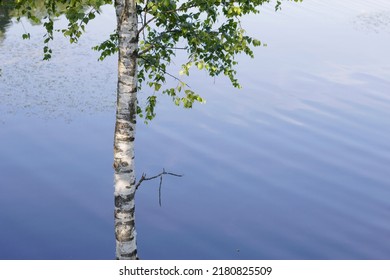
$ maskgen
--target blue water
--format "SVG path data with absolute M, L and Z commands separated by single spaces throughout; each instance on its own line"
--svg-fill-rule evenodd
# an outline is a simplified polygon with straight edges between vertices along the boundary
M 270 6 L 259 15 L 246 18 L 243 23 L 249 33 L 269 45 L 255 50 L 256 59 L 241 57 L 238 71 L 243 90 L 234 90 L 224 78 L 212 79 L 195 71 L 187 82 L 207 99 L 207 103 L 186 111 L 176 107 L 167 98 L 159 97 L 157 117 L 149 126 L 139 121 L 136 144 L 137 173 L 155 174 L 164 169 L 185 175 L 181 178 L 164 177 L 162 188 L 162 207 L 159 206 L 158 181 L 147 182 L 140 187 L 136 197 L 136 207 L 139 254 L 142 259 L 390 259 L 390 85 L 390 2 L 382 0 L 370 5 L 367 1 L 339 1 L 332 0 L 285 4 L 281 12 L 275 14 Z M 29 25 L 9 24 L 0 42 L 0 182 L 0 259 L 114 259 L 112 148 L 115 102 L 115 57 L 101 63 L 89 48 L 103 40 L 115 27 L 112 8 L 107 8 L 78 46 L 70 46 L 59 35 L 53 46 L 54 58 L 49 63 L 41 61 L 41 29 Z M 20 35 L 26 27 L 34 35 L 30 41 L 21 41 Z

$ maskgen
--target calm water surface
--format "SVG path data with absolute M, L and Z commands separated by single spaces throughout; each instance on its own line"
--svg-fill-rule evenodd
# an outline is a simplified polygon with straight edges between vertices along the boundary
M 147 126 L 139 122 L 136 146 L 137 172 L 151 175 L 165 169 L 186 175 L 182 178 L 165 177 L 162 190 L 162 208 L 158 203 L 158 181 L 145 183 L 137 193 L 137 226 L 140 257 L 144 259 L 390 259 L 390 56 L 390 2 L 383 0 L 371 4 L 367 1 L 342 1 L 330 0 L 286 4 L 277 15 L 269 6 L 259 15 L 246 18 L 243 23 L 250 34 L 267 43 L 269 47 L 256 49 L 254 60 L 244 57 L 240 58 L 239 75 L 243 90 L 234 90 L 225 79 L 210 79 L 202 73 L 194 73 L 187 82 L 206 97 L 208 103 L 189 110 L 178 109 L 166 98 L 160 97 L 157 119 Z M 113 9 L 107 8 L 92 26 L 78 46 L 71 46 L 59 36 L 53 44 L 54 56 L 51 62 L 42 62 L 41 43 L 42 31 L 39 27 L 9 22 L 0 33 L 0 166 L 0 259 L 114 259 L 113 213 L 112 144 L 115 104 L 115 57 L 100 63 L 90 48 L 103 40 L 115 27 Z M 33 35 L 29 42 L 20 38 L 26 28 Z

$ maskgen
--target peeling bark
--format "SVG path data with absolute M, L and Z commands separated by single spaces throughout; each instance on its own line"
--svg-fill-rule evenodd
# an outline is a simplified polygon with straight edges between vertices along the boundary
M 119 37 L 118 71 L 117 104 L 114 145 L 114 160 L 115 210 L 116 259 L 138 259 L 137 252 L 135 221 L 135 206 L 134 199 L 136 190 L 135 185 L 134 146 L 136 119 L 137 97 L 137 59 L 138 41 L 137 34 L 138 28 L 137 23 L 136 4 L 136 0 L 115 0 L 115 5 L 117 21 L 117 30 Z

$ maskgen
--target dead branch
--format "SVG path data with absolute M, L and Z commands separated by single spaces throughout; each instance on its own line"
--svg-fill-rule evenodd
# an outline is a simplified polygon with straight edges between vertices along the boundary
M 169 175 L 177 177 L 182 177 L 183 175 L 165 171 L 165 169 L 163 169 L 163 171 L 155 176 L 147 177 L 145 173 L 143 173 L 140 179 L 135 186 L 136 190 L 137 190 L 143 181 L 154 180 L 152 179 L 160 178 L 159 189 L 159 204 L 161 207 L 161 195 L 163 176 L 165 175 Z

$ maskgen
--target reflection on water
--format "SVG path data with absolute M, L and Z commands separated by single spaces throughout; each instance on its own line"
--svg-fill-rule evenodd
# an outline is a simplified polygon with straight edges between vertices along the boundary
M 0 45 L 4 39 L 5 35 L 5 31 L 6 29 L 9 25 L 11 21 L 10 14 L 9 16 L 10 9 L 9 5 L 5 4 L 4 3 L 4 7 L 1 7 L 0 10 Z
M 107 9 L 98 22 L 92 21 L 87 32 L 78 45 L 69 45 L 68 41 L 59 34 L 51 44 L 53 51 L 53 59 L 48 62 L 42 60 L 43 55 L 42 44 L 44 29 L 39 26 L 31 26 L 28 21 L 22 20 L 22 24 L 15 24 L 7 33 L 7 39 L 1 48 L 0 58 L 3 75 L 0 85 L 0 96 L 2 101 L 0 105 L 0 121 L 6 119 L 10 115 L 21 114 L 38 116 L 45 119 L 57 118 L 71 120 L 78 117 L 80 113 L 85 114 L 93 114 L 97 112 L 114 112 L 115 108 L 116 72 L 116 57 L 111 57 L 103 62 L 97 62 L 98 53 L 91 50 L 92 46 L 96 45 L 106 38 L 115 28 L 114 13 L 111 9 Z M 31 40 L 22 40 L 20 35 L 26 32 L 31 33 Z M 60 26 L 64 23 L 60 21 L 55 23 Z
M 0 31 L 1 29 L 4 33 L 6 26 L 7 28 L 11 20 L 9 13 L 12 8 L 10 5 L 10 4 L 7 3 L 9 1 L 2 1 L 5 2 L 4 5 L 2 2 L 2 5 L 0 9 Z
M 356 28 L 356 20 L 363 14 L 375 16 L 384 31 L 386 13 L 390 8 L 389 1 L 377 1 L 373 6 L 364 1 L 342 1 L 330 0 L 287 4 L 276 16 L 270 9 L 255 17 L 249 17 L 243 22 L 250 33 L 268 43 L 268 47 L 256 49 L 256 60 L 242 57 L 239 72 L 244 90 L 234 91 L 224 79 L 213 80 L 195 72 L 191 79 L 191 86 L 204 93 L 208 104 L 189 110 L 175 108 L 167 98 L 160 98 L 157 119 L 147 126 L 139 124 L 137 138 L 137 172 L 155 173 L 164 168 L 186 175 L 180 179 L 166 177 L 162 190 L 163 208 L 158 205 L 158 181 L 142 185 L 137 195 L 137 216 L 140 256 L 145 259 L 389 259 L 390 180 L 388 175 L 390 163 L 390 68 L 387 54 L 390 43 L 388 32 L 377 32 Z M 41 62 L 40 36 L 34 37 L 28 44 L 20 40 L 21 26 L 12 24 L 1 47 L 0 59 L 4 74 L 0 79 L 0 140 L 0 258 L 113 259 L 111 156 L 115 91 L 115 59 L 97 64 L 97 54 L 91 53 L 90 48 L 113 30 L 112 10 L 108 9 L 90 31 L 80 46 L 70 46 L 60 39 L 53 48 L 56 52 L 51 63 Z
M 390 10 L 386 10 L 388 11 L 383 11 L 372 13 L 363 13 L 358 15 L 354 21 L 354 23 L 357 29 L 361 30 L 365 30 L 377 33 L 381 32 L 385 32 L 389 33 L 390 31 Z

